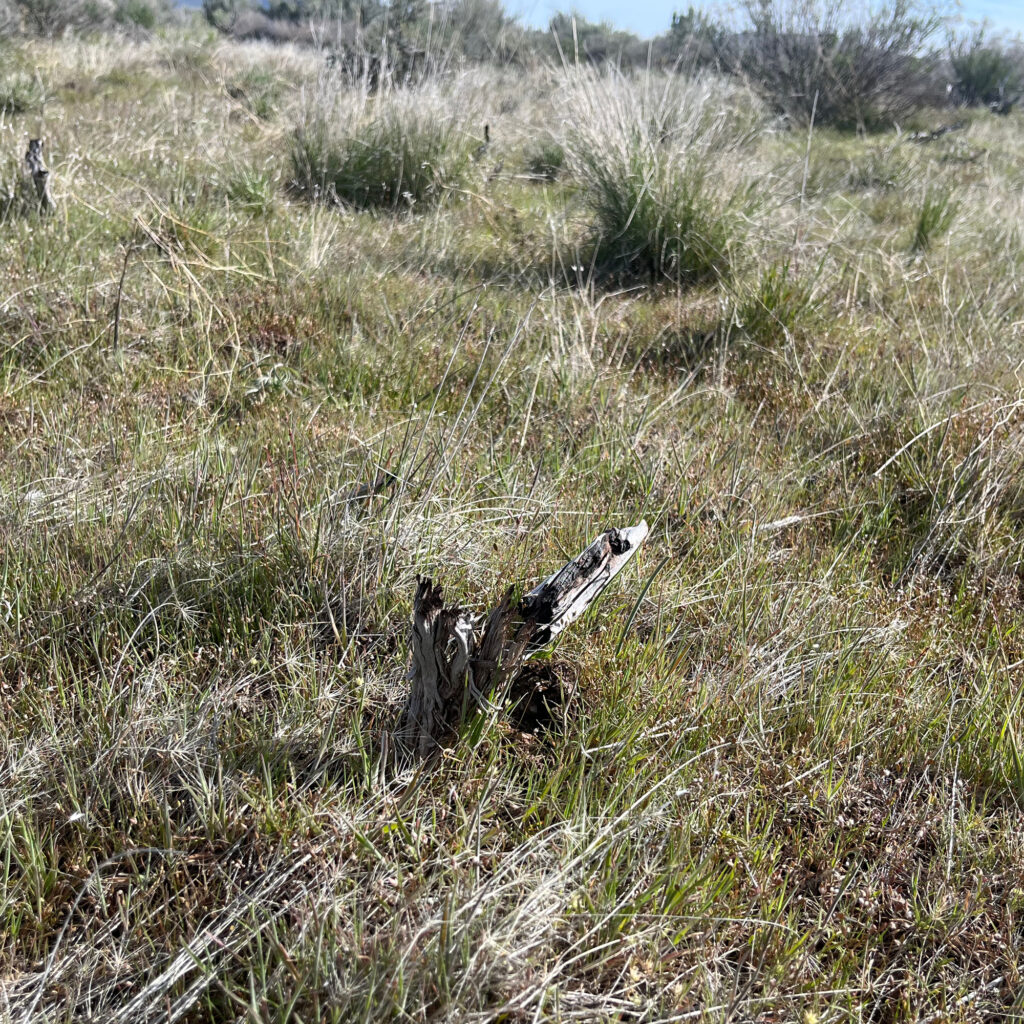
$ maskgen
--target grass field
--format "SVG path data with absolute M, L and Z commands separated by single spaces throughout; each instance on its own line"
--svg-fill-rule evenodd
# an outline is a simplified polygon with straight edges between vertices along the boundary
M 368 97 L 339 81 L 316 54 L 191 36 L 144 43 L 65 41 L 4 49 L 0 88 L 0 281 L 0 1020 L 13 1022 L 616 1021 L 982 1022 L 1024 1014 L 1024 725 L 1024 304 L 1022 115 L 967 114 L 965 128 L 933 140 L 785 131 L 739 86 L 565 72 L 462 71 L 398 94 Z M 483 611 L 511 582 L 534 585 L 604 529 L 647 518 L 651 538 L 602 598 L 544 657 L 578 686 L 561 722 L 536 735 L 481 715 L 437 762 L 395 771 L 381 750 L 405 695 L 409 614 L 418 573 L 439 578 L 451 596 Z M 408 158 L 399 189 L 378 190 L 379 167 L 359 140 L 402 137 L 411 118 L 442 147 L 410 204 Z M 45 137 L 56 210 L 40 216 L 19 185 L 21 154 L 33 136 Z M 386 470 L 394 483 L 369 499 L 352 496 Z M 938 110 L 907 131 L 956 119 Z

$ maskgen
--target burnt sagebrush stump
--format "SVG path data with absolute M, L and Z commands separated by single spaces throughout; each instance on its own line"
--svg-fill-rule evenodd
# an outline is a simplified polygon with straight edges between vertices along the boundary
M 521 673 L 526 660 L 552 642 L 569 625 L 580 617 L 623 567 L 647 537 L 649 527 L 643 522 L 636 526 L 605 531 L 579 555 L 516 602 L 511 589 L 485 619 L 481 630 L 474 615 L 459 606 L 445 606 L 442 588 L 429 579 L 419 580 L 413 608 L 409 697 L 394 734 L 400 752 L 423 758 L 448 742 L 471 709 L 496 697 L 503 700 Z M 517 708 L 529 704 L 529 696 L 520 685 L 514 693 Z
M 49 173 L 44 164 L 42 153 L 44 143 L 43 139 L 31 139 L 25 155 L 25 162 L 26 174 L 31 180 L 40 212 L 49 212 L 54 206 L 49 190 Z

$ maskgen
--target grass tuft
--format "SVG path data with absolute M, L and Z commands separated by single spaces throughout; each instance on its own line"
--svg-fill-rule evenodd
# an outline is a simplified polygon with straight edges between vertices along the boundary
M 226 183 L 226 194 L 229 202 L 251 213 L 262 215 L 266 215 L 272 207 L 274 194 L 274 182 L 272 174 L 268 170 L 249 167 L 240 167 L 233 172 Z
M 329 114 L 319 107 L 312 110 L 294 134 L 290 155 L 293 184 L 299 193 L 315 201 L 338 201 L 359 208 L 407 209 L 435 205 L 469 184 L 475 143 L 462 116 L 434 109 L 419 96 L 395 93 L 371 99 L 350 119 L 340 123 L 336 112 Z
M 798 277 L 788 261 L 770 266 L 763 272 L 752 289 L 743 294 L 737 305 L 736 316 L 743 331 L 751 340 L 769 345 L 789 335 L 814 308 L 814 297 L 806 283 Z
M 565 137 L 566 159 L 594 221 L 598 265 L 687 284 L 726 276 L 745 233 L 746 218 L 753 206 L 751 191 L 726 166 L 729 153 L 735 157 L 754 134 L 755 118 L 742 119 L 742 100 L 715 85 L 651 76 L 632 82 L 619 75 L 579 75 L 568 92 Z
M 936 239 L 948 231 L 958 211 L 958 204 L 951 190 L 943 188 L 929 188 L 925 194 L 915 218 L 910 249 L 912 253 L 924 252 L 931 248 Z
M 265 68 L 254 67 L 246 69 L 231 79 L 227 86 L 228 95 L 242 103 L 251 114 L 260 120 L 269 121 L 276 115 L 282 97 L 283 84 L 279 77 Z
M 565 165 L 566 155 L 564 147 L 556 139 L 542 139 L 532 144 L 525 154 L 524 167 L 527 173 L 536 178 L 549 181 L 554 181 L 559 177 Z
M 46 97 L 46 90 L 39 75 L 20 71 L 15 71 L 0 77 L 0 115 L 18 115 L 41 109 Z

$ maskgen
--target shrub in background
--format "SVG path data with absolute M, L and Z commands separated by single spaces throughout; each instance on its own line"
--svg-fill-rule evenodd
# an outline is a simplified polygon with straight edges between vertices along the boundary
M 674 12 L 668 31 L 654 41 L 654 51 L 659 63 L 665 66 L 673 66 L 685 72 L 707 69 L 722 70 L 730 66 L 735 43 L 734 34 L 705 13 L 690 6 L 686 12 Z
M 254 5 L 247 0 L 202 0 L 201 11 L 206 21 L 215 28 L 226 33 L 231 31 L 240 17 L 249 12 L 257 14 L 265 20 L 269 21 L 265 14 L 256 11 Z
M 987 38 L 984 25 L 959 38 L 950 38 L 948 45 L 948 60 L 953 73 L 954 99 L 967 106 L 995 104 L 1018 97 L 1024 89 L 1024 54 L 1003 44 L 999 40 Z
M 18 28 L 18 18 L 12 0 L 0 0 L 0 39 L 4 39 L 14 34 Z
M 394 209 L 433 204 L 467 184 L 472 165 L 472 154 L 476 141 L 460 118 L 420 91 L 413 93 L 391 93 L 370 99 L 362 111 L 343 116 L 318 103 L 292 137 L 291 164 L 294 188 L 309 198 L 326 201 L 339 201 L 361 208 L 376 207 Z
M 730 184 L 725 162 L 755 130 L 756 119 L 735 114 L 744 107 L 741 92 L 714 82 L 692 82 L 673 76 L 646 75 L 634 81 L 615 73 L 578 75 L 566 100 L 567 121 L 564 145 L 567 162 L 594 217 L 599 265 L 689 284 L 726 274 L 744 230 L 744 216 L 751 204 L 749 191 L 740 183 Z
M 535 39 L 545 50 L 554 45 L 555 51 L 554 55 L 570 64 L 594 64 L 611 63 L 618 67 L 642 66 L 646 62 L 649 46 L 632 33 L 617 28 L 607 22 L 592 22 L 578 13 L 558 13 L 551 17 L 545 39 Z
M 507 12 L 501 0 L 450 0 L 450 2 L 435 5 L 435 24 L 430 38 L 432 46 L 449 54 L 459 54 L 472 61 L 491 61 L 504 64 L 516 58 L 523 46 L 524 30 L 517 20 Z
M 115 28 L 130 31 L 151 31 L 171 18 L 175 8 L 174 0 L 0 0 L 0 36 L 19 35 L 54 37 L 70 32 L 85 32 Z
M 851 9 L 841 0 L 746 0 L 745 8 L 753 29 L 743 40 L 735 57 L 735 69 L 745 74 L 771 105 L 798 124 L 816 123 L 843 129 L 862 130 L 889 127 L 915 110 L 934 95 L 933 72 L 937 59 L 928 46 L 940 23 L 935 14 L 919 14 L 908 0 L 885 0 L 877 10 Z
M 506 9 L 500 0 L 445 0 L 437 3 L 415 0 L 385 3 L 380 0 L 203 0 L 202 9 L 207 21 L 216 28 L 235 37 L 301 42 L 328 50 L 333 67 L 352 78 L 386 78 L 393 83 L 405 83 L 432 70 L 448 68 L 455 58 L 503 64 L 519 59 L 527 33 L 531 36 L 531 45 L 537 41 Z
M 116 0 L 113 17 L 115 24 L 127 29 L 138 29 L 144 32 L 153 31 L 158 25 L 167 20 L 174 7 L 169 0 L 120 0 Z
M 20 30 L 29 34 L 45 37 L 53 37 L 68 31 L 108 26 L 113 22 L 115 9 L 111 0 L 10 0 L 10 5 L 15 20 Z

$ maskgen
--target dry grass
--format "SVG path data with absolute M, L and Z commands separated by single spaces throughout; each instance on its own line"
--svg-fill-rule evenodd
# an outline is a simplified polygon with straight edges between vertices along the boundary
M 144 44 L 58 42 L 33 49 L 46 105 L 7 116 L 0 137 L 13 162 L 30 136 L 45 135 L 58 211 L 49 218 L 10 212 L 0 237 L 0 992 L 0 1020 L 93 1021 L 979 1021 L 1020 1014 L 1024 897 L 1022 685 L 1022 289 L 1020 119 L 987 117 L 924 147 L 899 139 L 758 132 L 742 146 L 743 172 L 766 199 L 749 210 L 731 277 L 688 286 L 671 279 L 614 290 L 595 276 L 593 203 L 583 177 L 521 178 L 535 130 L 557 134 L 560 116 L 543 99 L 579 82 L 473 80 L 495 139 L 458 203 L 400 213 L 307 205 L 287 190 L 289 138 L 322 72 L 312 54 L 183 38 Z M 416 574 L 429 573 L 482 606 L 513 580 L 536 581 L 606 526 L 644 518 L 654 525 L 648 547 L 549 657 L 579 678 L 579 695 L 557 731 L 531 737 L 484 718 L 430 771 L 388 774 L 380 743 L 403 699 L 407 619 Z M 951 196 L 957 215 L 911 252 L 926 188 Z M 705 152 L 709 196 L 735 182 L 736 149 Z M 359 504 L 349 495 L 385 468 L 398 486 Z

